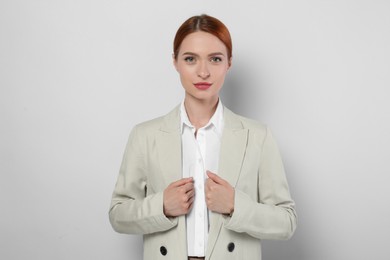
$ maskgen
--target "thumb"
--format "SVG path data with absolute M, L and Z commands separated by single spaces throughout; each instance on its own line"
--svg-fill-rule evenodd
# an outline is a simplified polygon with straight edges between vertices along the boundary
M 206 171 L 207 174 L 210 179 L 219 184 L 223 184 L 224 182 L 224 180 L 214 173 L 210 171 Z
M 187 178 L 183 178 L 179 180 L 172 183 L 171 184 L 172 187 L 178 187 L 186 184 L 190 182 L 193 182 L 193 178 L 191 177 Z

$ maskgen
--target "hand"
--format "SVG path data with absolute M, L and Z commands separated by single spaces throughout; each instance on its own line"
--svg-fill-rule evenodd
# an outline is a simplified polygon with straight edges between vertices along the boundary
M 187 214 L 191 210 L 194 199 L 195 191 L 194 189 L 193 178 L 184 178 L 172 183 L 164 190 L 163 197 L 163 206 L 164 214 L 168 217 L 174 217 Z
M 205 196 L 206 194 L 206 202 L 207 206 L 211 211 L 223 214 L 232 214 L 234 210 L 234 189 L 228 182 L 217 175 L 207 170 L 208 179 L 206 181 Z

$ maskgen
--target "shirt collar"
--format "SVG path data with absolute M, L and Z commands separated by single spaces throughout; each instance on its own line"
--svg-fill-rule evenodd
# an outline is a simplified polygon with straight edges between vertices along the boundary
M 222 135 L 223 125 L 223 105 L 220 99 L 219 99 L 215 113 L 213 115 L 209 121 L 203 128 L 206 128 L 212 125 L 217 133 L 220 137 Z M 181 133 L 183 133 L 183 128 L 185 124 L 187 126 L 191 128 L 195 127 L 191 124 L 191 123 L 189 119 L 184 105 L 184 101 L 182 101 L 180 108 L 181 128 Z

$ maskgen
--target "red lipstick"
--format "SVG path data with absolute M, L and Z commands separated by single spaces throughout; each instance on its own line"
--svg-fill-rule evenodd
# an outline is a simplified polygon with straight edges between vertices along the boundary
M 194 83 L 194 85 L 197 89 L 202 90 L 206 90 L 211 87 L 212 84 L 207 82 L 197 82 L 199 83 Z

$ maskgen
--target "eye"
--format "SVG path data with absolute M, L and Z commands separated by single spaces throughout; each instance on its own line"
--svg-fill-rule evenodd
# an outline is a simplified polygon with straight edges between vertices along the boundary
M 214 63 L 218 63 L 222 61 L 222 58 L 218 57 L 211 57 L 210 61 Z
M 184 58 L 184 61 L 188 63 L 194 63 L 195 61 L 195 57 L 191 56 L 188 56 Z

